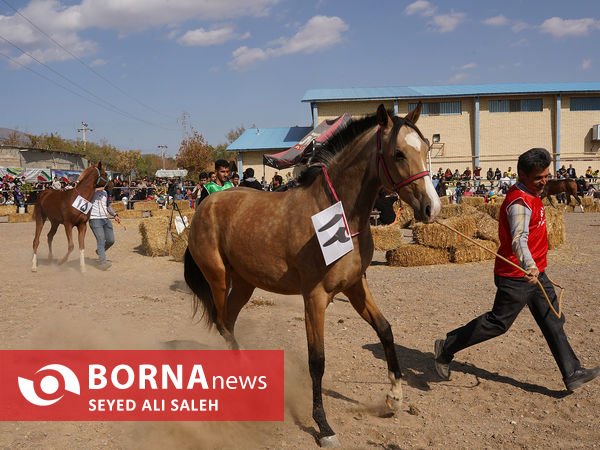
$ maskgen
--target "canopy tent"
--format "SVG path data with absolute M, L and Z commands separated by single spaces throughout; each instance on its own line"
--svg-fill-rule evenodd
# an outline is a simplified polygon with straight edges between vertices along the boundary
M 323 121 L 303 138 L 297 144 L 285 151 L 269 155 L 263 155 L 263 164 L 278 169 L 284 169 L 299 164 L 302 160 L 306 158 L 314 146 L 325 143 L 336 131 L 351 121 L 351 116 L 346 113 L 335 119 Z
M 155 176 L 161 178 L 172 178 L 183 177 L 187 176 L 188 172 L 188 171 L 184 169 L 181 169 L 169 170 L 160 169 L 156 171 Z

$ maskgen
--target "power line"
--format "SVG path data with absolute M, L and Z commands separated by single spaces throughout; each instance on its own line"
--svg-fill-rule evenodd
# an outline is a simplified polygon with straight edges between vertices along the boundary
M 5 0 L 1 0 L 17 14 L 24 19 L 37 30 L 49 39 L 55 44 L 75 59 L 85 67 L 97 76 L 113 87 L 126 96 L 142 106 L 150 110 L 167 118 L 172 119 L 171 117 L 156 109 L 142 102 L 129 94 L 90 66 L 80 58 L 65 47 L 40 28 L 28 18 Z
M 161 126 L 163 125 L 153 123 L 137 117 L 125 111 L 100 97 L 54 69 L 41 61 L 9 40 L 0 35 L 0 38 L 35 61 L 60 77 L 64 79 L 86 93 L 106 104 L 113 111 L 131 119 L 139 121 L 143 123 L 169 131 L 174 131 L 174 130 Z

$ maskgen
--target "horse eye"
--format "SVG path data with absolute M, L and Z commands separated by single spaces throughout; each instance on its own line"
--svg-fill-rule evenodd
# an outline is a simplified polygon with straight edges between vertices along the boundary
M 396 150 L 395 154 L 395 158 L 397 161 L 401 160 L 405 160 L 406 158 L 405 154 L 401 151 L 400 150 Z

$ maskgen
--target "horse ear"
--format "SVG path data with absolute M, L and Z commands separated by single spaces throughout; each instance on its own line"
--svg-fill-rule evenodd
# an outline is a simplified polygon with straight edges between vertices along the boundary
M 386 128 L 391 125 L 392 122 L 383 104 L 380 104 L 378 108 L 376 113 L 378 124 L 382 127 Z
M 97 168 L 100 170 L 102 170 L 102 163 L 100 160 L 97 164 Z
M 414 124 L 417 122 L 420 116 L 422 109 L 422 102 L 419 101 L 416 108 L 406 115 L 405 118 Z

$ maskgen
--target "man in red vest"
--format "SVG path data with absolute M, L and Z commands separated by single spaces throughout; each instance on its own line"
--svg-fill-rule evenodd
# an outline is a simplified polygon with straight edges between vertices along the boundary
M 446 339 L 436 339 L 434 350 L 436 372 L 442 379 L 450 379 L 450 362 L 458 351 L 505 333 L 510 327 L 524 306 L 528 306 L 543 334 L 561 372 L 567 389 L 571 391 L 600 375 L 600 366 L 590 369 L 583 368 L 571 347 L 563 329 L 564 315 L 559 318 L 551 311 L 546 299 L 537 284 L 539 279 L 555 309 L 558 310 L 557 297 L 552 284 L 545 273 L 548 246 L 545 211 L 540 196 L 549 176 L 551 157 L 546 149 L 534 148 L 519 156 L 517 169 L 520 180 L 509 189 L 500 210 L 499 225 L 500 246 L 498 254 L 525 269 L 525 273 L 499 258 L 495 260 L 494 279 L 497 290 L 492 310 L 447 334 Z

